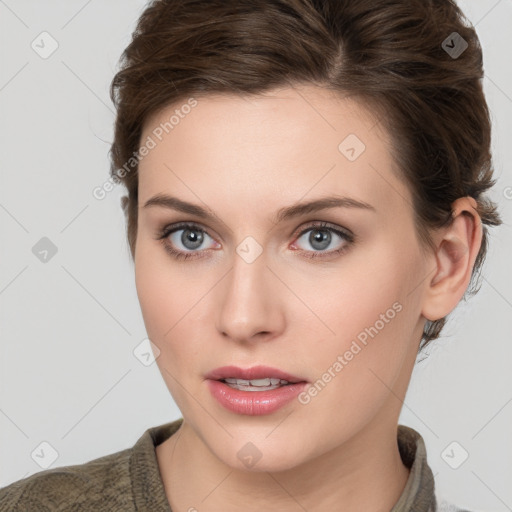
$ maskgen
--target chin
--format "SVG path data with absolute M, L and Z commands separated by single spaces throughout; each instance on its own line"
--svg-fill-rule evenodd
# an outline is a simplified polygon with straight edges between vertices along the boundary
M 295 468 L 307 462 L 310 452 L 307 448 L 314 449 L 305 445 L 303 437 L 296 441 L 293 436 L 281 436 L 271 439 L 273 434 L 268 436 L 269 431 L 266 427 L 259 435 L 238 435 L 233 431 L 234 437 L 221 444 L 212 440 L 213 444 L 208 443 L 209 448 L 215 457 L 234 470 L 250 473 L 279 472 Z

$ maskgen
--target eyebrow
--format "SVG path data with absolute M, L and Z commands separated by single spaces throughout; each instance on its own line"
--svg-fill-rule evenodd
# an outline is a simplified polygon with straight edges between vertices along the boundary
M 308 202 L 299 203 L 279 209 L 274 217 L 273 222 L 278 223 L 289 219 L 323 210 L 335 208 L 353 208 L 376 212 L 376 209 L 371 205 L 365 202 L 347 197 L 332 196 L 319 198 Z M 216 217 L 210 209 L 199 206 L 165 194 L 158 194 L 149 199 L 143 206 L 145 208 L 157 206 L 178 211 L 196 216 L 203 219 L 210 219 Z

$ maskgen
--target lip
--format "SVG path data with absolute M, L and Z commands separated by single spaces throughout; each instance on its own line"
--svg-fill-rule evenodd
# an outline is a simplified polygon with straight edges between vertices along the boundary
M 282 379 L 292 383 L 307 382 L 306 379 L 296 376 L 290 374 L 278 369 L 262 365 L 258 365 L 250 368 L 244 369 L 234 366 L 226 366 L 220 367 L 206 374 L 205 378 L 212 380 L 219 380 L 227 378 L 233 378 L 249 380 L 258 379 L 269 377 Z
M 257 366 L 246 369 L 233 366 L 224 366 L 211 371 L 206 375 L 207 383 L 210 392 L 220 405 L 234 413 L 252 416 L 271 414 L 292 401 L 308 384 L 306 380 L 277 369 L 265 366 Z M 232 388 L 220 379 L 233 378 L 252 380 L 266 377 L 276 378 L 287 380 L 290 384 L 272 390 L 260 391 L 244 391 Z

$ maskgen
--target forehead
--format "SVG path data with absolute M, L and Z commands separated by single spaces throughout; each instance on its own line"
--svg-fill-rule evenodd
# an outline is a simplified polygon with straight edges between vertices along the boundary
M 246 148 L 267 144 L 292 143 L 305 137 L 310 138 L 311 145 L 332 143 L 348 129 L 363 138 L 369 129 L 374 135 L 385 136 L 384 132 L 378 129 L 377 117 L 356 96 L 348 97 L 324 88 L 304 85 L 277 89 L 256 95 L 212 94 L 195 99 L 196 106 L 189 107 L 190 99 L 184 99 L 160 110 L 148 118 L 144 124 L 142 139 L 156 130 L 156 138 L 173 140 L 176 144 L 186 137 L 190 146 L 197 142 L 203 145 L 214 137 L 219 143 L 227 134 L 228 138 L 225 142 L 243 142 Z M 194 134 L 193 139 L 189 138 L 193 130 Z M 174 137 L 166 137 L 172 133 Z
M 295 202 L 306 194 L 311 198 L 332 192 L 353 197 L 370 203 L 393 202 L 390 193 L 396 195 L 397 205 L 409 192 L 398 176 L 389 149 L 390 140 L 377 118 L 360 100 L 314 86 L 277 89 L 258 96 L 213 95 L 196 98 L 197 104 L 191 108 L 183 108 L 187 100 L 160 110 L 145 122 L 140 144 L 151 138 L 155 145 L 139 163 L 139 203 L 155 194 L 169 192 L 191 201 L 199 199 L 225 207 L 236 200 L 238 209 L 281 206 Z

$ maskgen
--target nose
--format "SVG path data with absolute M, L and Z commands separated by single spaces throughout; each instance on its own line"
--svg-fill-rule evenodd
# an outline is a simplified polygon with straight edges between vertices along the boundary
M 285 287 L 268 266 L 264 251 L 257 259 L 249 263 L 237 254 L 235 254 L 233 266 L 224 279 L 224 285 L 219 287 L 219 295 L 216 303 L 218 308 L 217 315 L 217 329 L 226 338 L 239 343 L 250 343 L 255 341 L 270 340 L 280 335 L 284 329 L 285 319 L 285 313 L 283 304 Z

